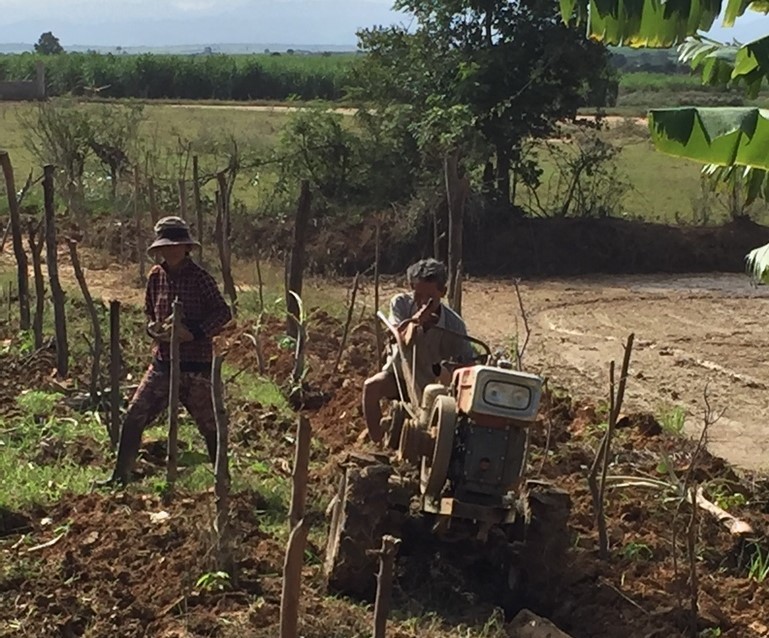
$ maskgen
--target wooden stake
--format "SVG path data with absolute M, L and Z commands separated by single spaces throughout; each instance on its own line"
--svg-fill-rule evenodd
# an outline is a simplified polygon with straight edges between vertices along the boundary
M 382 540 L 382 546 L 379 551 L 380 567 L 377 579 L 377 589 L 374 612 L 374 625 L 373 638 L 386 638 L 386 627 L 390 609 L 392 589 L 392 580 L 395 557 L 401 540 L 386 534 Z
M 301 414 L 298 419 L 294 465 L 292 479 L 292 491 L 289 515 L 289 528 L 294 529 L 304 517 L 305 511 L 308 476 L 311 436 L 311 428 L 309 420 Z
M 187 202 L 186 183 L 184 179 L 179 179 L 178 183 L 179 203 L 180 215 L 183 219 L 187 220 Z
M 610 364 L 610 407 L 607 431 L 602 440 L 588 476 L 588 485 L 591 493 L 599 535 L 599 553 L 604 560 L 609 559 L 609 544 L 605 518 L 604 504 L 606 477 L 611 454 L 611 444 L 617 421 L 622 408 L 634 338 L 634 334 L 629 334 L 626 344 L 618 389 L 615 396 L 615 365 L 613 360 Z M 601 467 L 601 480 L 600 486 L 597 479 L 599 466 Z
M 120 431 L 120 409 L 121 397 L 120 390 L 121 368 L 120 321 L 120 302 L 116 300 L 110 300 L 110 409 L 109 432 L 113 450 L 118 446 Z
M 170 348 L 170 373 L 168 419 L 167 471 L 167 484 L 169 491 L 173 490 L 177 478 L 178 464 L 178 415 L 180 372 L 180 360 L 179 333 L 181 325 L 181 319 L 182 305 L 177 298 L 172 303 L 173 315 Z
M 4 174 L 10 217 L 9 225 L 11 229 L 13 249 L 17 264 L 17 280 L 19 296 L 20 330 L 28 330 L 30 325 L 29 283 L 28 276 L 28 260 L 23 247 L 21 223 L 13 169 L 8 152 L 0 151 L 0 165 Z
M 146 277 L 146 262 L 145 241 L 143 223 L 143 217 L 141 195 L 141 191 L 138 168 L 134 171 L 134 215 L 136 227 L 137 252 L 137 256 L 139 263 L 139 279 L 144 284 Z
M 147 179 L 148 191 L 150 214 L 153 226 L 157 223 L 158 219 L 158 214 L 156 202 L 154 178 L 150 176 Z
M 287 271 L 286 306 L 289 315 L 293 314 L 297 316 L 299 311 L 296 300 L 289 292 L 293 292 L 301 297 L 302 293 L 305 256 L 306 237 L 311 215 L 311 197 L 310 186 L 308 180 L 302 180 L 301 189 L 294 225 L 294 237 Z M 298 327 L 289 318 L 287 322 L 287 334 L 294 338 L 298 338 Z
M 36 224 L 30 221 L 28 225 L 28 242 L 32 258 L 35 290 L 35 310 L 32 325 L 35 346 L 36 350 L 43 347 L 43 324 L 45 308 L 45 282 L 42 270 L 42 261 L 41 256 L 43 244 L 43 238 L 37 238 L 42 225 L 42 221 Z
M 337 373 L 347 341 L 352 320 L 359 283 L 359 273 L 356 273 L 353 284 L 350 302 L 348 307 L 348 311 L 343 333 L 339 348 L 333 369 L 333 373 Z
M 197 225 L 196 229 L 198 242 L 201 244 L 198 250 L 198 260 L 202 267 L 203 264 L 203 249 L 204 239 L 203 216 L 203 210 L 200 190 L 199 159 L 197 155 L 193 155 L 193 193 Z
M 44 190 L 46 258 L 51 294 L 53 299 L 57 362 L 57 377 L 62 378 L 67 378 L 69 370 L 69 355 L 65 309 L 65 296 L 59 281 L 57 243 L 54 202 L 54 168 L 51 164 L 44 167 L 44 178 L 43 182 Z
M 301 587 L 301 573 L 309 526 L 303 518 L 292 530 L 287 547 L 283 572 L 283 583 L 281 603 L 280 630 L 280 638 L 298 638 L 298 616 Z
M 223 356 L 215 355 L 212 364 L 212 398 L 216 423 L 217 437 L 217 451 L 215 465 L 215 503 L 216 513 L 215 524 L 217 569 L 230 575 L 230 582 L 236 585 L 235 565 L 232 554 L 229 521 L 229 503 L 230 481 L 228 462 L 228 436 L 229 422 L 224 400 L 224 394 L 222 380 L 222 370 Z
M 91 321 L 94 341 L 93 342 L 92 360 L 90 384 L 90 393 L 92 405 L 96 406 L 98 403 L 101 354 L 103 350 L 103 341 L 101 327 L 95 304 L 88 288 L 86 280 L 80 264 L 77 249 L 77 242 L 73 239 L 69 239 L 69 246 L 70 256 L 76 279 L 80 287 Z

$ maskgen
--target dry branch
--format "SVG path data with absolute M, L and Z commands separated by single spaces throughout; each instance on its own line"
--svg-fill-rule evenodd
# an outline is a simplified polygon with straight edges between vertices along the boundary
M 69 246 L 70 257 L 76 279 L 80 287 L 92 325 L 93 337 L 91 374 L 90 383 L 90 394 L 92 405 L 96 405 L 98 401 L 99 389 L 100 367 L 101 357 L 103 349 L 103 341 L 101 327 L 95 304 L 91 295 L 82 269 L 80 263 L 77 251 L 77 242 L 73 239 L 69 239 Z
M 526 333 L 523 345 L 516 343 L 516 353 L 517 367 L 520 372 L 522 369 L 522 360 L 530 339 L 531 333 L 527 315 L 519 287 L 520 279 L 514 280 L 514 285 L 521 315 Z
M 9 220 L 5 227 L 2 238 L 0 242 L 0 253 L 4 252 L 4 248 L 9 234 L 11 229 L 11 221 Z
M 187 220 L 187 202 L 186 183 L 184 179 L 179 179 L 178 182 L 179 208 L 181 218 Z
M 305 511 L 308 475 L 311 435 L 311 426 L 309 420 L 301 414 L 298 421 L 294 464 L 292 476 L 292 491 L 289 515 L 289 523 L 290 529 L 294 529 L 304 517 Z
M 627 378 L 634 339 L 632 332 L 627 339 L 618 387 L 615 395 L 615 365 L 613 360 L 610 364 L 610 405 L 609 418 L 607 430 L 602 440 L 588 476 L 588 483 L 594 507 L 599 535 L 599 553 L 603 559 L 609 559 L 609 544 L 606 526 L 604 505 L 608 466 L 611 455 L 611 444 L 619 415 L 623 404 Z M 601 480 L 599 485 L 597 478 L 599 465 L 601 469 Z
M 390 535 L 385 535 L 382 539 L 382 545 L 379 551 L 380 565 L 379 572 L 377 576 L 377 588 L 374 611 L 374 623 L 373 638 L 386 638 L 386 627 L 390 609 L 392 589 L 392 581 L 394 564 L 400 540 Z
M 259 311 L 260 317 L 264 310 L 264 286 L 259 255 L 257 255 L 256 260 L 256 270 L 258 290 L 259 307 Z
M 43 239 L 38 237 L 42 224 L 42 220 L 36 224 L 30 220 L 28 223 L 28 242 L 32 258 L 35 290 L 35 310 L 32 325 L 34 337 L 35 349 L 43 348 L 43 325 L 45 306 L 45 282 L 42 270 L 42 261 L 41 257 L 43 244 Z
M 172 304 L 172 324 L 170 348 L 170 372 L 168 418 L 167 472 L 167 483 L 169 490 L 173 489 L 176 481 L 178 468 L 178 416 L 180 373 L 180 344 L 179 340 L 180 330 L 182 324 L 181 319 L 182 305 L 176 297 Z
M 10 217 L 10 224 L 13 248 L 17 264 L 17 281 L 19 297 L 20 323 L 20 330 L 28 330 L 30 326 L 30 314 L 28 268 L 27 257 L 23 247 L 21 223 L 13 169 L 8 152 L 0 151 L 0 165 L 4 174 Z
M 120 404 L 121 400 L 120 389 L 121 365 L 120 322 L 120 302 L 116 300 L 110 300 L 110 409 L 109 430 L 110 438 L 113 449 L 117 447 L 120 434 Z
M 283 583 L 281 603 L 280 628 L 280 638 L 298 638 L 298 616 L 301 587 L 301 573 L 309 526 L 303 518 L 292 530 L 287 547 L 283 572 Z
M 229 524 L 229 501 L 230 479 L 228 464 L 228 440 L 229 420 L 224 401 L 224 394 L 222 380 L 222 370 L 223 356 L 215 355 L 212 364 L 212 398 L 216 423 L 217 439 L 217 450 L 215 464 L 215 503 L 216 513 L 215 524 L 217 569 L 230 575 L 230 581 L 236 585 L 235 564 L 232 553 L 231 530 Z
M 154 178 L 150 176 L 147 180 L 150 214 L 153 226 L 155 225 L 158 220 L 158 213 L 156 201 Z
M 229 241 L 230 227 L 228 204 L 226 198 L 227 186 L 224 172 L 220 172 L 217 176 L 219 183 L 219 189 L 216 195 L 216 205 L 217 213 L 215 231 L 215 237 L 220 259 L 224 290 L 231 302 L 233 315 L 237 313 L 237 293 L 231 267 L 231 250 Z
M 201 265 L 203 265 L 204 236 L 203 225 L 203 210 L 200 190 L 199 157 L 193 154 L 192 160 L 193 182 L 193 195 L 196 214 L 196 226 L 197 238 L 200 245 L 198 252 L 198 259 Z
M 142 211 L 141 190 L 138 167 L 134 173 L 134 215 L 136 227 L 137 255 L 139 262 L 139 277 L 141 282 L 144 282 L 146 277 L 146 262 L 145 243 L 143 219 L 144 215 Z
M 352 320 L 359 285 L 360 273 L 356 273 L 353 284 L 350 301 L 348 307 L 348 311 L 341 341 L 333 369 L 333 374 L 337 373 L 344 350 L 346 346 Z
M 697 566 L 696 546 L 697 538 L 697 518 L 698 508 L 694 505 L 691 509 L 691 514 L 687 531 L 687 543 L 689 566 L 690 606 L 691 615 L 690 620 L 690 630 L 692 638 L 698 637 L 698 619 L 699 613 L 698 604 L 699 592 Z M 690 497 L 692 501 L 696 500 L 694 487 L 692 487 Z
M 57 375 L 61 378 L 66 378 L 69 370 L 69 353 L 65 309 L 65 296 L 59 280 L 58 269 L 58 259 L 54 199 L 54 168 L 51 164 L 44 167 L 44 178 L 43 183 L 44 191 L 46 258 L 50 288 L 53 301 L 56 344 L 57 368 Z

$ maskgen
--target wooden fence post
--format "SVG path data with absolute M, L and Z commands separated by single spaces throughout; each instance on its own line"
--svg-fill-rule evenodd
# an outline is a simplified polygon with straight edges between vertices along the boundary
M 85 277 L 80 264 L 77 249 L 77 241 L 70 239 L 69 244 L 70 257 L 74 272 L 84 298 L 85 304 L 90 317 L 93 333 L 92 362 L 90 384 L 90 393 L 92 405 L 97 406 L 99 396 L 100 365 L 103 348 L 103 344 L 101 327 L 95 304 L 89 291 Z
M 120 408 L 121 398 L 120 389 L 121 367 L 120 322 L 120 302 L 116 300 L 110 300 L 110 409 L 109 432 L 113 450 L 118 446 L 120 431 Z
M 143 221 L 144 216 L 142 210 L 141 189 L 138 168 L 134 171 L 134 215 L 136 227 L 136 243 L 137 257 L 139 264 L 139 277 L 141 282 L 144 283 L 146 278 L 146 262 L 145 241 Z
M 54 167 L 47 164 L 44 168 L 44 178 L 43 183 L 44 191 L 46 253 L 46 259 L 51 292 L 53 300 L 56 343 L 57 365 L 57 375 L 61 378 L 66 378 L 68 374 L 69 360 L 65 307 L 65 296 L 59 281 L 56 227 L 54 201 Z
M 30 220 L 28 224 L 28 241 L 32 259 L 33 267 L 35 290 L 35 310 L 32 325 L 35 347 L 37 350 L 43 346 L 43 325 L 45 306 L 45 282 L 42 267 L 41 259 L 43 243 L 43 238 L 37 236 L 42 227 L 42 221 L 36 224 Z
M 178 183 L 179 197 L 179 203 L 180 215 L 186 222 L 187 216 L 187 202 L 186 183 L 184 179 L 179 179 Z
M 170 378 L 169 389 L 168 422 L 167 469 L 167 484 L 169 492 L 173 490 L 177 478 L 178 466 L 178 415 L 180 372 L 179 332 L 181 324 L 182 303 L 176 298 L 172 304 L 173 311 L 172 315 L 173 321 L 172 326 L 170 348 Z
M 309 526 L 303 518 L 298 525 L 292 530 L 288 544 L 284 563 L 280 623 L 280 638 L 298 638 L 298 621 L 299 603 L 301 588 L 301 573 Z
M 4 174 L 10 217 L 10 224 L 13 248 L 17 264 L 17 280 L 19 296 L 20 324 L 20 330 L 28 330 L 30 326 L 30 314 L 28 268 L 28 260 L 23 247 L 21 223 L 14 176 L 11 160 L 7 152 L 0 150 L 0 164 Z
M 373 638 L 385 638 L 387 620 L 389 615 L 392 590 L 392 581 L 395 558 L 399 544 L 401 543 L 400 539 L 385 534 L 382 540 L 382 546 L 379 551 L 380 567 L 377 579 L 377 591 L 375 601 Z
M 216 201 L 217 205 L 216 238 L 220 257 L 224 291 L 231 301 L 233 315 L 237 314 L 237 293 L 231 267 L 231 258 L 230 235 L 231 230 L 230 209 L 227 193 L 229 192 L 225 172 L 223 171 L 217 174 L 218 188 Z
M 200 245 L 198 252 L 198 259 L 201 266 L 204 264 L 203 258 L 204 254 L 204 241 L 203 218 L 203 210 L 200 190 L 199 159 L 197 155 L 193 155 L 193 193 L 196 216 L 196 225 L 197 239 Z
M 294 529 L 304 516 L 305 511 L 311 436 L 311 426 L 309 420 L 304 415 L 300 415 L 298 420 L 296 442 L 294 466 L 292 476 L 292 491 L 289 515 L 289 523 L 290 529 Z
M 148 192 L 149 202 L 150 214 L 153 226 L 157 223 L 158 219 L 158 214 L 156 200 L 154 179 L 151 175 L 147 179 Z
M 293 314 L 299 317 L 299 310 L 296 299 L 289 293 L 293 292 L 301 297 L 302 293 L 305 256 L 306 235 L 310 220 L 311 210 L 311 194 L 308 180 L 303 180 L 294 223 L 294 237 L 287 272 L 286 307 L 289 315 Z M 287 321 L 287 334 L 294 338 L 298 338 L 298 328 L 290 318 Z
M 297 429 L 296 450 L 293 477 L 292 497 L 289 518 L 292 529 L 287 547 L 284 565 L 280 625 L 280 638 L 297 638 L 299 605 L 301 586 L 301 571 L 309 527 L 304 516 L 308 472 L 311 431 L 310 423 L 304 416 L 300 416 Z
M 233 585 L 237 585 L 237 577 L 232 553 L 231 534 L 229 523 L 229 501 L 230 479 L 228 463 L 228 435 L 229 423 L 228 416 L 224 402 L 224 393 L 222 381 L 222 368 L 223 358 L 220 354 L 213 357 L 211 378 L 212 386 L 212 398 L 216 423 L 217 437 L 217 450 L 215 464 L 215 505 L 216 511 L 215 524 L 217 569 L 230 575 L 230 581 Z

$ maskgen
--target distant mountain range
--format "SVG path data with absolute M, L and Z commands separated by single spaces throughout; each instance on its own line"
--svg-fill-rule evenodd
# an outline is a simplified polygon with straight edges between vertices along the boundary
M 263 44 L 247 44 L 201 44 L 166 46 L 133 46 L 135 47 L 74 45 L 64 46 L 67 52 L 82 52 L 93 51 L 104 54 L 108 53 L 136 55 L 145 53 L 189 55 L 205 53 L 242 54 L 248 54 L 270 52 L 285 52 L 290 50 L 296 53 L 348 53 L 356 51 L 356 47 L 349 45 L 306 45 L 271 43 Z M 0 54 L 15 54 L 35 51 L 32 43 L 8 43 L 0 45 Z

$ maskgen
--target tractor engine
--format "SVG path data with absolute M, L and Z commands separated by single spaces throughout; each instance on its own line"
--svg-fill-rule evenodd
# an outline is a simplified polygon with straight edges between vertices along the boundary
M 507 494 L 516 490 L 524 468 L 529 427 L 536 417 L 541 397 L 542 381 L 539 376 L 497 367 L 478 365 L 457 370 L 454 375 L 453 385 L 455 396 L 457 421 L 451 460 L 447 477 L 451 496 L 461 501 L 494 507 L 504 506 Z

